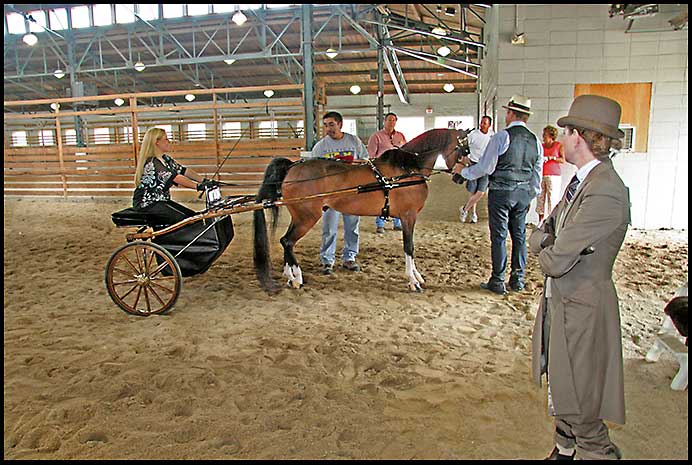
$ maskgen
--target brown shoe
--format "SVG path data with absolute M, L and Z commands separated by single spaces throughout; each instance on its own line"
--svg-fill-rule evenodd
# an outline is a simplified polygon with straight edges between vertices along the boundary
M 360 268 L 358 264 L 354 261 L 347 261 L 342 264 L 343 268 L 347 270 L 355 272 L 359 272 Z

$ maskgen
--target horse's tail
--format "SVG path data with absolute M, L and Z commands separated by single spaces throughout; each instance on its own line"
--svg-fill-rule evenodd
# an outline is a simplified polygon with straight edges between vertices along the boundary
M 269 246 L 266 223 L 263 209 L 254 210 L 254 253 L 253 257 L 256 274 L 262 288 L 268 291 L 273 291 L 276 287 L 271 275 L 271 264 L 269 252 Z M 292 163 L 289 159 L 283 158 L 276 158 L 271 161 L 266 170 L 263 182 L 256 197 L 256 203 L 262 203 L 266 200 L 273 202 L 280 198 L 280 186 L 287 173 L 289 168 Z M 272 205 L 273 222 L 271 222 L 275 231 L 278 220 L 278 207 Z

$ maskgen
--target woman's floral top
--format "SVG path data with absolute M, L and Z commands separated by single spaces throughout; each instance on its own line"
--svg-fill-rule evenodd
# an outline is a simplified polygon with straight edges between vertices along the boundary
M 145 162 L 139 186 L 136 187 L 133 197 L 133 207 L 139 209 L 144 208 L 158 201 L 165 201 L 170 200 L 170 188 L 176 175 L 185 175 L 186 168 L 175 161 L 167 154 L 162 154 L 163 162 L 156 157 L 152 157 Z

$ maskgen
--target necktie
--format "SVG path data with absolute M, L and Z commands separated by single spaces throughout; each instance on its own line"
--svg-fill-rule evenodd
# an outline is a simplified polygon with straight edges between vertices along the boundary
M 580 182 L 576 174 L 575 174 L 567 188 L 566 193 L 566 198 L 567 202 L 570 202 L 574 196 Z

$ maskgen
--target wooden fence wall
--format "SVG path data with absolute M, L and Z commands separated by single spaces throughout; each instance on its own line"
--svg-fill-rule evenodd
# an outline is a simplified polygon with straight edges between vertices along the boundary
M 4 155 L 4 195 L 32 195 L 70 197 L 93 196 L 116 196 L 131 197 L 134 189 L 133 180 L 138 149 L 145 129 L 152 126 L 168 125 L 173 127 L 173 149 L 170 154 L 180 163 L 208 177 L 218 173 L 214 178 L 233 185 L 223 188 L 223 195 L 243 195 L 256 193 L 267 165 L 275 156 L 297 159 L 305 148 L 303 133 L 286 122 L 303 120 L 302 97 L 277 98 L 259 105 L 255 102 L 225 104 L 217 102 L 216 94 L 230 92 L 257 92 L 257 87 L 196 91 L 213 95 L 212 102 L 195 105 L 179 105 L 154 108 L 138 104 L 137 98 L 145 94 L 127 94 L 54 100 L 64 107 L 77 100 L 122 98 L 130 102 L 130 108 L 48 112 L 44 110 L 52 100 L 21 102 L 5 102 Z M 85 137 L 83 146 L 77 146 L 65 133 L 72 128 L 74 138 L 75 116 L 80 116 L 91 127 L 110 127 L 110 137 Z M 206 121 L 206 130 L 195 133 L 184 130 L 187 121 Z M 277 121 L 279 126 L 276 130 L 259 130 L 258 123 L 262 121 Z M 241 129 L 230 131 L 223 129 L 223 121 L 242 121 Z M 195 193 L 186 189 L 174 189 L 176 198 L 195 198 Z M 31 108 L 32 104 L 41 107 L 37 112 L 9 112 L 8 107 Z M 30 136 L 18 143 L 16 136 L 18 129 Z M 191 91 L 166 92 L 174 97 Z M 277 86 L 293 91 L 301 86 Z M 47 143 L 43 136 L 47 131 L 50 136 Z

